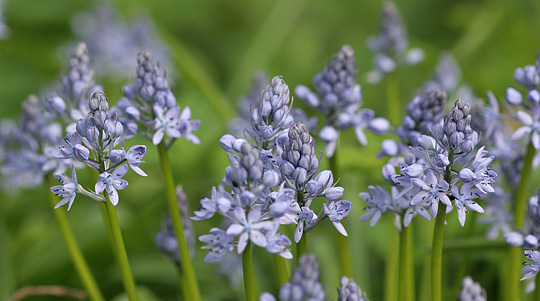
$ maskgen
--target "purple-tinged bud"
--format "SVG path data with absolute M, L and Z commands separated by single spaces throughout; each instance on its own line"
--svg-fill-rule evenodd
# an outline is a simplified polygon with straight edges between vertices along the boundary
M 462 143 L 464 139 L 464 134 L 465 133 L 456 131 L 451 133 L 449 141 L 450 143 L 453 148 L 458 148 Z
M 263 175 L 263 184 L 268 188 L 277 186 L 280 182 L 280 177 L 278 173 L 276 171 L 272 170 L 267 170 Z
M 130 106 L 125 109 L 125 113 L 128 118 L 132 120 L 138 121 L 140 118 L 140 112 L 137 108 L 133 106 Z
M 516 247 L 520 247 L 522 246 L 524 242 L 524 238 L 522 234 L 521 233 L 510 231 L 512 232 L 507 232 L 504 236 L 505 241 L 511 246 Z
M 421 135 L 417 140 L 418 145 L 424 149 L 429 150 L 434 150 L 436 147 L 437 142 L 432 137 L 424 135 Z
M 110 161 L 114 164 L 118 164 L 120 162 L 124 159 L 126 154 L 124 150 L 123 149 L 119 150 L 115 150 L 117 149 L 110 151 L 109 157 Z
M 56 95 L 52 95 L 46 99 L 46 105 L 50 111 L 60 114 L 64 113 L 66 110 L 66 105 L 64 100 L 60 97 Z
M 512 105 L 516 106 L 521 104 L 522 102 L 522 96 L 520 92 L 513 88 L 508 88 L 506 92 L 506 98 L 508 102 Z
M 379 156 L 392 156 L 392 157 L 397 155 L 399 150 L 398 144 L 396 141 L 389 139 L 384 139 L 381 145 L 381 150 L 379 154 Z
M 152 97 L 153 97 L 155 93 L 155 89 L 153 86 L 145 85 L 144 85 L 139 92 L 140 95 L 143 100 L 149 103 L 153 102 L 152 101 Z
M 306 185 L 306 189 L 310 197 L 317 197 L 322 189 L 322 185 L 316 181 L 314 180 L 310 180 Z
M 294 179 L 298 189 L 298 187 L 302 187 L 305 184 L 307 176 L 307 172 L 306 169 L 299 167 L 297 167 L 294 171 L 292 177 Z
M 83 137 L 86 137 L 87 132 L 87 128 L 86 124 L 85 119 L 82 118 L 78 120 L 76 124 L 76 130 L 79 135 Z
M 123 88 L 123 92 L 124 96 L 131 100 L 135 100 L 137 96 L 135 88 L 130 84 L 125 84 Z
M 440 141 L 443 139 L 444 135 L 444 129 L 441 124 L 436 124 L 431 127 L 431 132 L 436 140 Z
M 314 180 L 318 182 L 322 188 L 326 189 L 332 186 L 333 184 L 333 174 L 331 170 L 324 170 L 317 174 L 317 175 Z
M 459 173 L 459 177 L 462 182 L 467 183 L 474 181 L 477 179 L 477 175 L 472 171 L 468 168 L 463 168 Z
M 392 183 L 393 183 L 393 181 L 391 177 L 396 174 L 395 169 L 395 167 L 390 164 L 385 164 L 382 169 L 382 173 L 383 177 L 387 182 Z
M 337 140 L 339 135 L 337 131 L 334 127 L 328 126 L 324 126 L 319 133 L 319 137 L 324 141 L 329 142 Z
M 89 159 L 89 150 L 84 146 L 80 144 L 78 144 L 74 147 L 73 152 L 74 155 L 79 161 L 84 162 Z
M 540 94 L 538 90 L 530 90 L 527 95 L 527 99 L 531 104 L 535 105 L 539 105 L 540 103 Z
M 280 170 L 283 175 L 287 177 L 292 177 L 294 170 L 294 165 L 289 162 L 283 162 L 280 167 Z
M 253 203 L 257 198 L 255 194 L 253 192 L 249 191 L 242 191 L 241 195 L 240 196 L 240 200 L 243 206 L 248 207 L 252 205 Z
M 260 129 L 260 134 L 263 139 L 270 139 L 274 133 L 273 131 L 273 127 L 270 125 L 268 126 L 261 126 Z
M 273 202 L 269 207 L 269 212 L 272 217 L 277 218 L 281 217 L 286 213 L 288 208 L 288 204 L 284 202 Z
M 524 246 L 526 249 L 530 249 L 535 248 L 538 246 L 538 239 L 536 236 L 528 234 L 524 239 Z
M 446 155 L 442 154 L 438 154 L 436 160 L 436 165 L 439 167 L 445 167 L 449 165 L 450 163 L 449 159 Z
M 326 191 L 324 195 L 327 200 L 331 202 L 334 201 L 336 201 L 342 198 L 344 194 L 344 188 L 342 187 L 332 187 Z
M 417 178 L 423 175 L 424 174 L 424 170 L 422 165 L 418 164 L 412 164 L 412 165 L 402 168 L 401 167 L 401 172 L 406 175 L 412 178 Z
M 380 117 L 371 120 L 368 125 L 368 129 L 370 129 L 373 133 L 378 134 L 383 134 L 389 131 L 391 126 L 388 120 L 384 118 Z

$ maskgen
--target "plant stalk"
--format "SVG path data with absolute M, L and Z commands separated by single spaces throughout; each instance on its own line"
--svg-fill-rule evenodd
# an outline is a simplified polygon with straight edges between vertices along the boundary
M 256 301 L 255 289 L 255 285 L 253 268 L 252 255 L 252 244 L 250 240 L 242 254 L 242 261 L 244 281 L 244 287 L 245 291 L 246 301 Z
M 335 235 L 339 263 L 341 275 L 346 276 L 352 278 L 354 275 L 353 268 L 350 251 L 350 246 L 348 238 L 340 234 Z M 337 160 L 338 148 L 336 145 L 336 149 L 332 157 L 329 158 L 330 164 L 330 168 L 332 171 L 334 179 L 340 179 L 340 171 L 339 166 Z M 345 227 L 347 223 L 345 218 L 341 223 Z
M 527 201 L 529 194 L 530 187 L 532 179 L 532 162 L 536 151 L 531 141 L 528 144 L 523 163 L 523 169 L 521 173 L 521 178 L 516 192 L 515 190 L 514 219 L 514 223 L 519 229 L 523 229 L 526 215 Z M 507 286 L 507 291 L 508 295 L 506 300 L 519 300 L 520 296 L 520 278 L 521 262 L 523 262 L 524 253 L 520 247 L 512 247 L 509 251 L 509 266 Z
M 415 299 L 414 273 L 413 242 L 413 237 L 412 224 L 407 227 L 403 226 L 400 235 L 399 260 L 399 269 L 398 292 L 398 300 L 403 301 L 414 301 Z
M 116 253 L 116 258 L 118 263 L 120 267 L 125 289 L 128 297 L 130 301 L 139 300 L 136 292 L 136 288 L 129 263 L 123 239 L 121 232 L 117 215 L 115 207 L 112 204 L 107 193 L 105 193 L 107 201 L 105 205 L 114 245 L 114 249 Z
M 200 292 L 193 264 L 191 258 L 187 241 L 184 234 L 182 218 L 177 203 L 177 196 L 176 196 L 174 180 L 169 158 L 164 141 L 162 141 L 158 146 L 161 167 L 164 179 L 168 206 L 174 230 L 178 243 L 181 265 L 180 279 L 182 287 L 182 292 L 185 300 L 196 301 L 201 300 Z
M 58 200 L 48 188 L 53 186 L 50 177 L 47 177 L 47 182 L 48 186 L 46 187 L 48 191 L 49 200 L 52 206 L 54 215 L 69 253 L 78 275 L 90 299 L 96 301 L 101 301 L 105 300 L 96 282 L 77 242 L 69 224 L 66 212 L 61 209 L 54 209 L 54 207 Z
M 399 124 L 400 120 L 401 111 L 400 110 L 401 105 L 400 104 L 399 79 L 397 70 L 388 74 L 386 79 L 387 99 L 387 115 L 391 123 L 395 125 Z

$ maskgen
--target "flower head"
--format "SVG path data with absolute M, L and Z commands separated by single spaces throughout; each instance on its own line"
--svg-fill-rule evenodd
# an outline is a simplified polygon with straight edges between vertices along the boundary
M 129 169 L 127 165 L 121 165 L 114 170 L 113 173 L 104 172 L 98 176 L 98 181 L 95 186 L 95 192 L 100 193 L 105 190 L 109 196 L 111 202 L 115 207 L 118 203 L 118 194 L 117 190 L 123 190 L 128 186 L 128 182 L 122 178 L 128 171 Z
M 64 198 L 54 206 L 54 210 L 61 206 L 68 204 L 68 211 L 69 211 L 73 203 L 77 193 L 77 187 L 78 185 L 76 172 L 74 166 L 72 166 L 72 178 L 67 177 L 64 175 L 54 175 L 62 185 L 58 185 L 50 188 L 51 192 L 57 196 Z

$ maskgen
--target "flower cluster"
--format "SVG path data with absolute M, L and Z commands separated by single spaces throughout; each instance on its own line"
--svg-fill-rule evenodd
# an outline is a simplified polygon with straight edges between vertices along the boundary
M 286 283 L 281 287 L 279 295 L 279 300 L 285 301 L 306 300 L 311 300 L 315 301 L 320 300 L 325 300 L 325 293 L 321 284 L 319 281 L 320 273 L 319 264 L 314 254 L 307 254 L 300 257 L 298 266 L 293 273 L 291 277 L 290 282 Z M 343 289 L 343 295 L 340 290 L 340 300 L 358 300 L 356 299 L 344 299 L 342 298 L 346 293 L 350 296 L 358 292 L 353 288 L 354 291 L 350 291 L 351 287 Z M 260 297 L 260 301 L 276 301 L 275 297 L 269 293 L 263 293 Z
M 170 60 L 168 52 L 164 43 L 157 38 L 156 28 L 149 16 L 144 14 L 139 14 L 131 20 L 123 21 L 119 14 L 112 5 L 105 3 L 100 3 L 93 6 L 91 10 L 75 14 L 71 21 L 71 27 L 75 37 L 79 40 L 87 43 L 91 55 L 95 60 L 95 66 L 100 70 L 100 74 L 108 75 L 119 78 L 124 78 L 135 66 L 133 59 L 140 52 L 146 50 L 152 51 L 159 60 L 168 64 Z
M 313 80 L 316 93 L 312 92 L 308 87 L 301 85 L 297 86 L 295 90 L 296 95 L 307 103 L 311 107 L 321 112 L 325 118 L 325 126 L 320 130 L 319 135 L 326 144 L 325 152 L 328 157 L 333 157 L 339 136 L 339 131 L 352 127 L 354 128 L 357 138 L 362 145 L 367 145 L 367 139 L 364 130 L 368 129 L 378 134 L 388 131 L 390 126 L 388 121 L 383 118 L 375 118 L 373 110 L 367 109 L 361 109 L 362 103 L 361 87 L 357 82 L 357 69 L 353 50 L 349 45 L 344 45 L 325 68 L 324 70 L 316 75 Z
M 401 148 L 403 157 L 393 160 L 383 168 L 383 178 L 392 185 L 392 196 L 380 187 L 370 187 L 372 193 L 361 193 L 360 196 L 365 199 L 368 205 L 368 212 L 362 216 L 361 221 L 371 220 L 373 226 L 383 213 L 389 210 L 403 217 L 403 224 L 406 228 L 415 216 L 419 215 L 429 220 L 428 209 L 433 217 L 437 215 L 440 203 L 444 204 L 446 209 L 450 210 L 455 206 L 460 224 L 464 225 L 467 211 L 471 210 L 483 213 L 483 208 L 474 200 L 494 192 L 493 183 L 497 174 L 488 165 L 494 160 L 494 156 L 489 156 L 484 147 L 480 147 L 474 155 L 473 151 L 479 142 L 478 135 L 470 126 L 471 120 L 470 105 L 459 98 L 450 112 L 444 116 L 443 125 L 435 122 L 430 129 L 433 136 L 421 135 L 416 139 L 417 145 Z M 395 173 L 398 167 L 400 172 Z
M 482 288 L 480 284 L 476 282 L 475 283 L 469 275 L 463 278 L 461 285 L 461 290 L 458 295 L 457 299 L 460 301 L 487 301 L 487 296 L 486 291 Z
M 127 151 L 123 148 L 119 149 L 115 148 L 123 143 L 124 128 L 117 115 L 110 112 L 108 100 L 104 92 L 99 91 L 91 94 L 88 104 L 88 112 L 86 116 L 78 120 L 76 124 L 76 132 L 67 134 L 64 139 L 65 143 L 60 149 L 60 153 L 54 156 L 59 159 L 77 160 L 92 169 L 100 173 L 94 191 L 90 191 L 77 184 L 76 173 L 72 171 L 72 180 L 63 175 L 56 176 L 62 185 L 52 187 L 51 191 L 56 195 L 63 197 L 56 207 L 69 203 L 68 210 L 70 209 L 76 194 L 81 194 L 89 196 L 100 202 L 105 202 L 105 198 L 101 194 L 106 191 L 110 202 L 116 206 L 119 200 L 118 191 L 126 188 L 129 184 L 123 177 L 127 174 L 129 167 L 142 176 L 146 175 L 139 167 L 146 152 L 146 145 L 135 145 Z
M 160 66 L 159 62 L 153 59 L 150 51 L 137 54 L 138 65 L 136 71 L 137 76 L 133 79 L 133 83 L 124 85 L 124 96 L 117 102 L 117 109 L 122 116 L 120 120 L 126 129 L 126 140 L 138 134 L 151 140 L 155 146 L 163 141 L 168 149 L 176 139 L 182 137 L 196 144 L 200 143 L 199 139 L 193 134 L 200 126 L 200 120 L 191 120 L 191 109 L 186 106 L 182 111 L 177 104 L 176 98 L 170 89 L 165 70 Z
M 271 84 L 263 92 L 258 106 L 251 110 L 251 128 L 246 131 L 249 137 L 241 139 L 228 134 L 219 139 L 221 146 L 227 152 L 231 165 L 226 168 L 223 183 L 212 189 L 211 197 L 201 200 L 199 210 L 195 212 L 194 220 L 201 220 L 211 218 L 217 213 L 225 217 L 229 224 L 226 231 L 218 228 L 212 229 L 210 234 L 202 236 L 200 240 L 208 244 L 205 248 L 210 249 L 205 261 L 216 261 L 237 247 L 238 253 L 243 253 L 248 241 L 265 248 L 269 252 L 287 258 L 293 258 L 286 246 L 292 243 L 290 239 L 278 231 L 279 224 L 296 224 L 295 241 L 299 241 L 304 233 L 309 231 L 325 218 L 329 218 L 340 233 L 347 235 L 340 221 L 348 215 L 352 203 L 340 199 L 343 195 L 343 188 L 335 187 L 332 172 L 327 170 L 317 173 L 320 159 L 316 155 L 314 140 L 302 123 L 293 124 L 294 120 L 291 114 L 289 89 L 281 77 L 273 77 Z M 323 197 L 327 200 L 318 216 L 309 207 L 316 197 Z
M 395 4 L 391 2 L 384 2 L 381 18 L 379 35 L 375 36 L 369 37 L 367 41 L 368 46 L 375 55 L 373 62 L 374 68 L 368 75 L 368 80 L 372 83 L 378 83 L 386 74 L 394 72 L 400 65 L 416 65 L 424 59 L 424 54 L 422 50 L 418 48 L 408 49 L 408 42 L 406 29 L 403 23 L 401 15 Z
M 156 234 L 154 238 L 155 243 L 159 250 L 178 265 L 182 264 L 181 262 L 178 250 L 178 242 L 174 232 L 172 221 L 168 215 L 162 224 L 161 231 Z M 176 189 L 177 202 L 182 218 L 184 232 L 190 251 L 191 256 L 194 256 L 195 251 L 194 247 L 195 243 L 195 238 L 192 225 L 190 218 L 190 211 L 188 199 L 186 194 L 181 186 L 177 186 Z

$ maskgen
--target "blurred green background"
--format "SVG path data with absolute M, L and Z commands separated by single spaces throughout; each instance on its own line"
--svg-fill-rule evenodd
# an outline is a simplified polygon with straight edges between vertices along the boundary
M 372 55 L 366 47 L 366 38 L 377 33 L 382 1 L 329 1 L 325 0 L 271 1 L 222 0 L 206 1 L 185 0 L 135 1 L 122 0 L 112 2 L 126 21 L 145 11 L 151 16 L 175 59 L 166 69 L 175 74 L 177 85 L 173 90 L 181 106 L 191 106 L 193 118 L 203 121 L 196 135 L 203 141 L 198 147 L 180 139 L 170 150 L 176 181 L 184 186 L 193 207 L 222 179 L 224 169 L 228 164 L 225 152 L 219 148 L 218 139 L 228 131 L 224 114 L 230 117 L 239 97 L 249 91 L 254 71 L 263 70 L 271 76 L 282 75 L 292 89 L 299 84 L 311 85 L 311 79 L 343 44 L 350 44 L 355 51 L 363 92 L 364 106 L 375 110 L 378 116 L 385 116 L 385 84 L 368 85 L 364 76 L 371 68 Z M 540 46 L 540 0 L 505 1 L 429 1 L 411 0 L 397 2 L 408 29 L 410 46 L 423 48 L 427 57 L 420 65 L 400 70 L 401 100 L 407 102 L 431 75 L 441 51 L 451 50 L 462 68 L 462 81 L 469 83 L 480 98 L 490 89 L 500 98 L 508 86 L 515 86 L 512 75 L 515 68 L 533 63 Z M 18 118 L 22 101 L 30 94 L 38 94 L 57 84 L 67 67 L 66 44 L 76 41 L 69 25 L 75 12 L 91 10 L 95 2 L 76 0 L 7 0 L 4 7 L 4 17 L 11 31 L 9 38 L 0 41 L 0 118 Z M 58 285 L 81 288 L 50 210 L 45 187 L 30 191 L 2 191 L 0 205 L 0 265 L 0 299 L 5 300 L 16 290 L 27 285 Z M 146 178 L 128 175 L 130 187 L 122 192 L 118 212 L 132 268 L 138 285 L 147 289 L 159 300 L 177 299 L 175 268 L 156 249 L 152 241 L 165 214 L 165 203 L 156 150 L 150 146 L 143 169 L 150 175 Z M 382 300 L 384 293 L 383 271 L 389 233 L 396 232 L 387 221 L 372 228 L 358 222 L 364 203 L 357 195 L 369 185 L 381 184 L 380 168 L 385 160 L 374 160 L 382 138 L 371 135 L 369 147 L 361 148 L 350 131 L 341 138 L 342 185 L 345 189 L 345 198 L 355 203 L 348 223 L 357 283 L 366 290 L 371 300 Z M 78 197 L 68 216 L 86 257 L 108 300 L 122 293 L 121 280 L 97 206 L 87 198 Z M 206 252 L 197 249 L 195 263 L 205 300 L 243 300 L 242 290 L 229 287 L 228 279 L 217 276 L 217 265 L 202 262 Z M 324 223 L 315 230 L 325 235 L 313 235 L 309 246 L 321 259 L 322 277 L 329 299 L 335 299 L 339 279 L 333 253 L 332 241 L 327 238 L 336 233 L 330 223 Z M 496 299 L 499 272 L 495 265 L 505 253 L 494 250 L 473 253 L 473 278 L 488 289 L 488 297 Z M 428 256 L 424 244 L 429 242 L 433 224 L 422 221 L 417 222 L 416 266 L 418 295 L 428 283 L 422 274 L 422 264 Z M 271 257 L 262 250 L 255 252 L 255 266 L 261 291 L 278 291 L 271 275 Z M 121 78 L 112 78 L 96 71 L 96 82 L 103 84 L 111 102 L 121 96 L 121 86 L 133 77 L 134 70 Z M 460 260 L 462 254 L 448 252 L 445 285 L 446 298 L 455 298 L 457 288 L 452 267 Z M 466 232 L 451 213 L 447 238 L 457 237 Z M 202 71 L 210 83 L 197 85 L 183 69 Z M 210 222 L 194 222 L 197 236 L 204 234 L 219 221 L 215 218 Z M 208 98 L 217 86 L 221 103 L 211 103 Z M 478 226 L 477 234 L 482 237 L 484 229 Z M 127 144 L 147 143 L 138 139 Z M 91 183 L 81 174 L 82 182 Z M 47 300 L 37 297 L 31 300 Z

